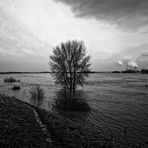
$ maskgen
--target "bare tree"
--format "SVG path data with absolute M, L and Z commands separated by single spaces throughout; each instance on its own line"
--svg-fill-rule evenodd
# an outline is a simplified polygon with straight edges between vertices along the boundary
M 78 41 L 74 40 L 76 41 L 68 41 L 64 43 L 62 43 L 54 48 L 53 49 L 53 55 L 50 56 L 50 60 L 49 63 L 52 74 L 55 80 L 55 83 L 58 84 L 66 89 L 75 90 L 78 85 L 84 86 L 86 77 L 88 77 L 88 73 L 90 65 L 90 56 L 87 56 L 86 53 L 86 48 L 83 42 L 82 41 Z

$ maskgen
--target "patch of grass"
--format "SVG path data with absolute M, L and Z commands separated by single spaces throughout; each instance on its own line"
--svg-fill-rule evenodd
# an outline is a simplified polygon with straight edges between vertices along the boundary
M 44 98 L 45 97 L 44 92 L 44 91 L 39 85 L 35 85 L 31 87 L 30 90 L 31 98 L 38 98 L 39 100 Z
M 65 91 L 61 91 L 59 92 L 58 92 L 54 102 L 53 107 L 54 107 L 61 110 L 76 111 L 88 111 L 90 110 L 90 106 L 88 104 L 85 99 L 84 93 L 80 92 L 81 91 L 77 92 L 74 93 Z
M 31 99 L 35 101 L 38 106 L 41 105 L 43 100 L 45 96 L 45 93 L 43 89 L 38 85 L 35 85 L 31 87 L 30 90 Z
M 16 79 L 12 77 L 8 77 L 4 79 L 4 82 L 7 83 L 20 82 L 20 80 L 16 80 Z
M 13 97 L 9 97 L 2 95 L 0 95 L 0 141 L 0 148 L 39 148 L 44 147 L 42 148 L 50 147 L 46 141 L 46 136 L 42 130 L 41 129 L 34 116 L 34 113 L 31 107 L 27 104 L 20 101 Z

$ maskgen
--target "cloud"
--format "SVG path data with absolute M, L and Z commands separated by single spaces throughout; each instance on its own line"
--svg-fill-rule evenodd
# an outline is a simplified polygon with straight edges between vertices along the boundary
M 0 37 L 0 50 L 1 54 L 15 56 L 25 56 L 26 54 L 31 55 L 42 55 L 43 51 L 41 51 L 41 49 L 45 51 L 48 50 L 47 47 L 46 43 L 45 43 L 29 32 L 23 24 L 19 21 L 14 18 L 10 15 L 8 15 L 8 12 L 3 11 L 5 10 L 0 9 L 0 32 L 1 30 Z
M 112 68 L 120 68 L 117 64 L 118 59 L 125 62 L 123 58 L 129 56 L 132 61 L 137 61 L 137 56 L 139 59 L 138 63 L 141 68 L 141 65 L 147 66 L 148 58 L 140 56 L 147 52 L 148 45 L 147 40 L 148 36 L 147 32 L 148 30 L 148 26 L 144 26 L 147 21 L 147 2 L 142 0 L 137 1 L 137 0 L 127 0 L 71 0 L 57 0 L 65 3 L 57 3 L 53 1 L 45 0 L 42 1 L 38 0 L 27 0 L 23 1 L 17 0 L 0 0 L 0 69 L 3 62 L 4 69 L 10 64 L 12 66 L 12 62 L 19 66 L 23 69 L 26 62 L 26 67 L 34 66 L 33 62 L 35 63 L 39 62 L 37 67 L 43 68 L 43 63 L 48 66 L 48 55 L 52 52 L 51 48 L 63 41 L 63 42 L 70 39 L 76 39 L 84 41 L 88 50 L 88 54 L 90 54 L 92 58 L 92 67 L 96 70 L 112 70 Z M 124 30 L 120 28 L 124 28 L 139 29 L 136 31 Z M 124 8 L 121 7 L 125 5 L 124 2 L 128 5 Z M 85 18 L 91 18 L 89 19 L 83 19 Z M 22 67 L 21 65 L 20 61 L 22 62 Z
M 128 65 L 129 66 L 133 68 L 137 68 L 138 66 L 138 64 L 136 62 L 132 61 L 131 61 L 127 63 Z
M 18 17 L 13 17 L 8 9 L 3 9 L 6 7 L 1 8 L 1 5 L 0 7 L 0 56 L 0 71 L 7 71 L 12 70 L 17 71 L 21 70 L 32 71 L 41 69 L 42 70 L 47 69 L 46 66 L 47 61 L 48 57 L 47 54 L 49 49 L 48 48 L 47 42 L 43 41 L 33 34 L 28 29 L 21 21 L 16 18 Z M 41 65 L 37 67 L 36 64 Z
M 117 65 L 121 66 L 124 65 L 122 61 L 118 61 L 117 64 Z
M 146 26 L 148 22 L 148 1 L 146 0 L 54 0 L 57 2 L 62 2 L 67 4 L 70 5 L 72 10 L 76 16 L 81 17 L 94 17 L 99 20 L 102 21 L 117 25 L 120 27 L 124 28 L 137 29 Z
M 140 55 L 143 57 L 148 57 L 148 53 L 144 53 Z

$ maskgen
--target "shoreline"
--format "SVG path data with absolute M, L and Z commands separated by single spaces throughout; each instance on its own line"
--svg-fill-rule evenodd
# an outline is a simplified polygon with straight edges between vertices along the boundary
M 115 142 L 112 133 L 107 139 L 102 137 L 103 138 L 97 137 L 94 139 L 91 135 L 85 128 L 85 126 L 80 125 L 66 118 L 64 118 L 56 113 L 49 112 L 45 110 L 27 103 L 20 100 L 15 97 L 11 97 L 4 95 L 0 94 L 0 147 L 28 147 L 44 148 L 48 147 L 53 148 L 90 148 L 88 147 L 96 148 L 100 147 L 101 148 L 119 148 L 126 147 L 128 144 L 120 145 L 116 140 Z M 140 144 L 135 146 L 135 148 L 140 146 L 144 147 Z M 129 144 L 128 147 L 134 147 Z
M 108 148 L 125 147 L 114 141 L 112 136 L 107 139 L 96 137 L 94 140 L 89 134 L 82 125 L 75 123 L 71 120 L 64 118 L 56 113 L 49 112 L 45 110 L 27 103 L 20 100 L 15 97 L 11 97 L 4 95 L 0 95 L 0 146 L 2 147 L 36 147 L 49 148 L 47 147 L 54 148 L 90 148 L 88 147 L 96 148 L 100 147 L 101 148 Z M 129 147 L 133 145 L 129 145 Z M 137 145 L 135 148 L 139 146 Z
M 0 95 L 0 112 L 1 110 L 0 119 L 0 143 L 1 147 L 17 147 L 15 146 L 22 147 L 43 147 L 68 148 L 93 147 L 95 148 L 104 146 L 104 145 L 108 147 L 109 146 L 114 147 L 112 142 L 110 141 L 93 141 L 93 142 L 87 137 L 87 133 L 78 126 L 80 125 L 75 124 L 71 121 L 69 120 L 65 120 L 51 113 L 46 111 L 43 109 L 33 106 L 14 97 L 9 97 L 5 95 Z M 34 112 L 35 111 L 38 117 L 41 121 L 37 122 Z
M 10 97 L 3 95 L 0 94 L 0 113 L 1 111 L 0 118 L 0 146 L 3 147 L 49 147 L 51 144 L 46 141 L 46 136 L 44 132 L 41 129 L 39 125 L 36 121 L 33 111 L 30 105 L 21 101 L 14 97 Z

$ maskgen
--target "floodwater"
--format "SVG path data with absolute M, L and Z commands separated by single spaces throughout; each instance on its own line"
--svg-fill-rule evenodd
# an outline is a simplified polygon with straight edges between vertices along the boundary
M 90 74 L 90 76 L 87 80 L 87 84 L 83 89 L 82 87 L 78 88 L 78 92 L 82 92 L 81 98 L 83 95 L 91 107 L 91 111 L 87 113 L 67 112 L 59 112 L 61 113 L 54 112 L 57 114 L 63 118 L 67 118 L 78 124 L 84 128 L 88 131 L 88 135 L 93 139 L 90 140 L 98 140 L 102 138 L 109 138 L 112 132 L 114 140 L 121 145 L 127 144 L 128 142 L 132 144 L 143 144 L 148 142 L 148 86 L 148 75 L 140 74 L 125 74 L 100 73 L 96 74 Z M 21 100 L 29 103 L 33 103 L 30 97 L 29 91 L 31 86 L 35 84 L 39 84 L 43 88 L 45 92 L 45 97 L 42 103 L 41 107 L 47 110 L 53 111 L 51 107 L 53 102 L 56 95 L 60 88 L 55 85 L 53 79 L 50 74 L 15 74 L 11 75 L 0 75 L 0 94 L 6 94 L 11 96 L 15 96 Z M 17 84 L 21 86 L 21 91 L 12 91 L 11 89 L 14 84 L 6 83 L 3 82 L 3 78 L 11 76 L 17 79 L 21 79 L 21 82 Z

